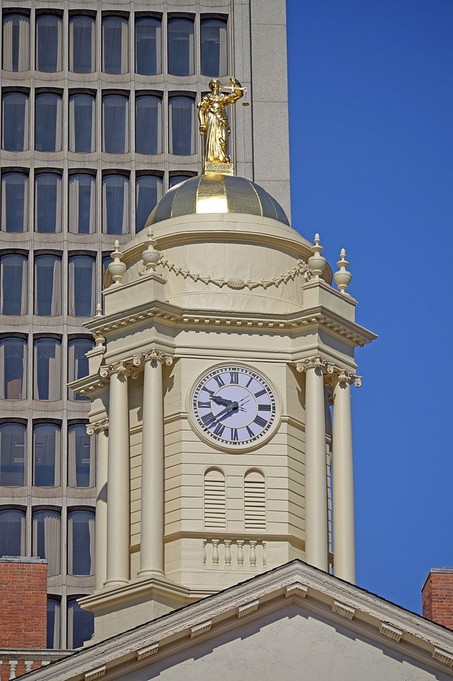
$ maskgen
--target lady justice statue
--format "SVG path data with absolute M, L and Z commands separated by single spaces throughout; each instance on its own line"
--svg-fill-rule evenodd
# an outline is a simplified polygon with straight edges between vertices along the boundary
M 210 93 L 204 96 L 198 104 L 198 113 L 200 125 L 199 130 L 204 139 L 204 164 L 205 172 L 208 168 L 208 164 L 232 164 L 228 151 L 228 138 L 230 131 L 226 110 L 226 106 L 234 103 L 245 95 L 246 88 L 242 86 L 236 78 L 230 78 L 231 86 L 223 86 L 218 79 L 211 80 L 209 84 Z M 215 172 L 221 172 L 219 168 L 215 168 Z M 222 91 L 227 90 L 228 94 Z

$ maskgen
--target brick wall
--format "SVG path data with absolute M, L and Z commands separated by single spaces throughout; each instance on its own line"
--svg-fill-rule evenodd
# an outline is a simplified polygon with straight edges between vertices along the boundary
M 453 630 L 453 568 L 433 568 L 429 574 L 422 589 L 422 608 L 423 616 L 435 622 Z
M 47 606 L 47 563 L 41 559 L 29 558 L 0 558 L 0 648 L 46 648 Z

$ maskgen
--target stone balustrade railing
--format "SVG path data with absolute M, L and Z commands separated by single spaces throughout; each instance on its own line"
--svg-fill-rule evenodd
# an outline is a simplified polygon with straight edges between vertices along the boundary
M 73 650 L 58 650 L 36 649 L 0 649 L 0 681 L 12 681 L 17 678 L 28 672 L 49 664 L 53 661 L 66 657 L 74 652 Z
M 266 548 L 266 542 L 261 540 L 242 538 L 217 538 L 214 536 L 210 538 L 203 539 L 203 565 L 209 569 L 227 570 L 248 571 L 260 571 L 265 569 L 267 563 Z

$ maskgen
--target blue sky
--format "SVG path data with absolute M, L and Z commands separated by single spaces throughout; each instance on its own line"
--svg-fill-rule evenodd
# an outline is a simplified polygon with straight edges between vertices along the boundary
M 453 342 L 453 264 L 453 0 L 287 0 L 292 192 L 292 223 L 308 239 L 319 230 L 329 263 L 334 267 L 341 246 L 346 248 L 353 278 L 349 291 L 358 299 L 357 321 L 379 334 L 379 339 L 356 354 L 364 385 L 353 393 L 354 421 L 358 584 L 411 610 L 420 611 L 420 590 L 431 566 L 453 566 L 452 500 Z

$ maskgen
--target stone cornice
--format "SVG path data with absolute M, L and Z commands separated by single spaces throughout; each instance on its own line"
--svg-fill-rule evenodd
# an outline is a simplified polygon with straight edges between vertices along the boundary
M 384 646 L 393 648 L 403 658 L 449 674 L 453 661 L 453 632 L 350 584 L 298 560 L 294 561 L 157 619 L 82 650 L 73 656 L 30 674 L 30 679 L 53 681 L 81 681 L 86 673 L 106 666 L 106 677 L 111 673 L 116 677 L 120 675 L 119 666 L 124 663 L 130 665 L 131 655 L 137 658 L 150 656 L 161 659 L 190 644 L 192 632 L 197 632 L 200 637 L 212 637 L 234 628 L 241 614 L 253 619 L 282 608 L 290 600 L 336 624 L 347 627 L 374 642 L 377 647 Z
M 322 306 L 284 315 L 263 315 L 259 313 L 230 313 L 218 310 L 187 310 L 162 302 L 154 301 L 149 307 L 131 308 L 127 314 L 120 313 L 106 317 L 96 316 L 84 325 L 95 336 L 106 337 L 128 327 L 139 326 L 153 320 L 165 326 L 173 327 L 181 325 L 188 329 L 213 327 L 217 330 L 238 328 L 269 333 L 282 333 L 296 335 L 306 328 L 323 327 L 356 346 L 362 346 L 373 341 L 377 336 L 365 328 L 344 318 Z

